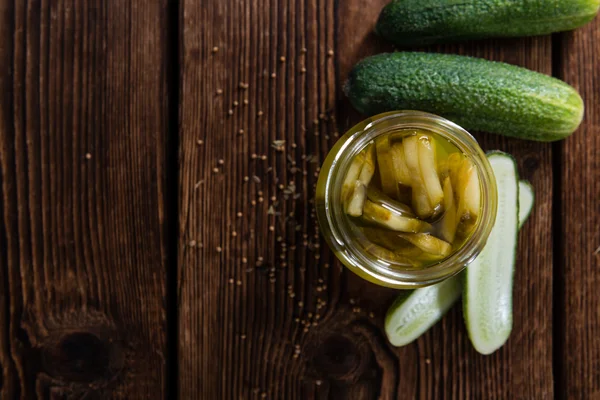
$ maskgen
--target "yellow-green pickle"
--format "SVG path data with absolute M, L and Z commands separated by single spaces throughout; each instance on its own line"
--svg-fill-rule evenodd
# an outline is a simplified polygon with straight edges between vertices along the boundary
M 422 129 L 403 129 L 378 136 L 367 144 L 351 161 L 346 173 L 340 195 L 340 200 L 356 241 L 367 253 L 384 262 L 411 268 L 424 268 L 445 259 L 462 246 L 470 237 L 481 213 L 481 189 L 477 169 L 469 156 L 462 153 L 454 144 L 433 132 Z

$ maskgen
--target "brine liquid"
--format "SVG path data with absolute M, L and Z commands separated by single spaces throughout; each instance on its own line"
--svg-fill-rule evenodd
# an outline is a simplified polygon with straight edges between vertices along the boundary
M 345 213 L 355 238 L 367 253 L 384 262 L 402 268 L 424 268 L 445 259 L 465 244 L 475 227 L 481 211 L 481 190 L 477 169 L 469 156 L 465 155 L 452 143 L 433 132 L 422 130 L 406 129 L 379 136 L 371 142 L 352 160 L 346 173 L 341 199 Z

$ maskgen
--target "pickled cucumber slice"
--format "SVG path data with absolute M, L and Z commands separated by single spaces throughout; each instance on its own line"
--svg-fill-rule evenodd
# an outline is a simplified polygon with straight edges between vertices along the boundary
M 391 155 L 394 168 L 395 172 L 395 176 L 398 183 L 405 186 L 411 186 L 411 175 L 405 160 L 404 148 L 402 143 L 396 143 L 391 146 Z
M 395 231 L 406 232 L 419 232 L 423 226 L 423 222 L 415 218 L 407 217 L 401 214 L 386 208 L 367 199 L 364 204 L 363 212 L 362 216 L 365 221 L 370 222 Z
M 398 198 L 399 194 L 398 185 L 397 185 L 392 157 L 390 151 L 389 135 L 378 137 L 375 141 L 376 151 L 382 190 L 385 194 L 394 198 Z
M 385 262 L 393 264 L 397 264 L 402 266 L 415 268 L 422 266 L 421 262 L 389 250 L 381 246 L 371 243 L 365 244 L 365 250 L 377 258 Z
M 433 209 L 437 209 L 442 202 L 444 196 L 439 177 L 436 168 L 435 142 L 427 136 L 423 135 L 418 140 L 418 155 L 420 172 L 430 201 L 430 204 Z
M 462 195 L 464 199 L 464 211 L 468 213 L 470 218 L 474 219 L 479 216 L 481 205 L 481 196 L 480 183 L 477 169 L 469 159 L 465 159 L 463 162 L 464 166 L 463 167 L 464 170 L 462 178 L 465 182 L 463 194 Z
M 373 187 L 369 187 L 367 190 L 367 195 L 368 199 L 375 203 L 379 204 L 394 211 L 409 217 L 414 217 L 415 215 L 412 209 L 408 205 L 394 200 L 387 196 L 383 193 L 377 189 Z
M 343 182 L 341 192 L 341 200 L 345 207 L 349 199 L 355 186 L 355 182 L 358 180 L 362 170 L 365 158 L 365 154 L 362 150 L 352 161 L 349 167 Z
M 429 234 L 425 233 L 416 233 L 414 234 L 397 234 L 401 237 L 427 253 L 438 256 L 445 257 L 449 255 L 452 249 L 450 244 Z
M 432 216 L 434 210 L 430 203 L 426 188 L 425 187 L 421 175 L 419 163 L 418 140 L 417 136 L 408 136 L 403 141 L 406 164 L 411 175 L 412 183 L 412 205 L 417 215 L 422 219 L 426 219 Z
M 441 222 L 441 227 L 440 236 L 446 241 L 450 243 L 454 242 L 458 223 L 457 213 L 454 195 L 452 185 L 449 177 L 445 178 L 443 187 L 444 199 L 444 206 L 445 212 Z
M 363 228 L 363 233 L 368 240 L 389 250 L 406 257 L 410 257 L 414 258 L 423 256 L 423 251 L 413 245 L 408 243 L 403 239 L 394 231 L 387 231 L 376 228 L 367 228 Z
M 352 194 L 348 202 L 347 201 L 346 212 L 347 214 L 356 217 L 360 217 L 363 212 L 363 207 L 366 197 L 366 187 L 360 181 L 356 181 Z
M 370 143 L 364 150 L 364 160 L 363 164 L 358 180 L 365 186 L 369 185 L 373 176 L 375 172 L 375 148 L 373 143 Z

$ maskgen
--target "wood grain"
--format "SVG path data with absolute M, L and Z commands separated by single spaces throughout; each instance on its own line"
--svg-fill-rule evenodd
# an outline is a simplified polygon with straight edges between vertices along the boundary
M 1 395 L 2 399 L 59 398 L 155 398 L 165 391 L 165 242 L 164 219 L 165 197 L 165 143 L 167 135 L 167 80 L 166 1 L 1 1 L 0 6 L 1 23 L 0 30 L 0 85 L 2 100 L 0 111 L 0 164 L 2 223 L 0 230 L 0 264 L 2 333 L 0 333 Z
M 0 145 L 0 184 L 4 193 L 11 189 L 11 182 L 6 175 L 6 169 L 4 165 L 13 163 L 14 157 L 6 146 L 6 141 L 1 139 L 6 133 L 7 126 L 12 126 L 13 117 L 12 96 L 12 64 L 13 44 L 12 40 L 14 13 L 14 4 L 7 2 L 0 2 Z M 17 374 L 11 355 L 9 321 L 9 291 L 7 250 L 8 248 L 6 228 L 8 226 L 6 200 L 4 196 L 0 196 L 0 209 L 3 213 L 0 217 L 0 322 L 1 327 L 0 332 L 0 399 L 12 398 L 17 384 Z M 13 203 L 12 213 L 16 205 Z
M 558 377 L 561 394 L 566 398 L 600 398 L 600 301 L 598 297 L 598 286 L 600 282 L 600 201 L 600 92 L 600 57 L 599 53 L 600 29 L 600 19 L 596 18 L 592 23 L 574 32 L 562 36 L 561 69 L 560 73 L 563 78 L 578 89 L 584 101 L 586 109 L 583 124 L 577 132 L 560 145 L 560 160 L 561 180 L 560 187 L 561 201 L 560 216 L 562 220 L 558 233 L 562 239 L 557 242 L 561 250 L 559 262 L 563 268 L 557 275 L 557 285 L 561 286 L 562 297 L 556 307 L 561 329 L 555 340 L 559 347 L 558 357 L 562 360 Z
M 521 237 L 515 289 L 515 327 L 508 345 L 491 357 L 478 356 L 472 349 L 463 327 L 461 312 L 457 309 L 415 344 L 396 350 L 389 347 L 382 332 L 383 314 L 397 293 L 367 283 L 342 269 L 317 236 L 312 201 L 316 168 L 337 135 L 359 120 L 339 90 L 351 66 L 363 56 L 391 48 L 371 35 L 373 23 L 384 1 L 355 0 L 342 2 L 304 0 L 202 3 L 190 0 L 182 2 L 182 66 L 180 192 L 180 276 L 179 280 L 180 322 L 180 395 L 184 398 L 357 398 L 513 398 L 552 397 L 552 258 L 551 214 L 552 206 L 552 146 L 477 134 L 485 149 L 502 149 L 517 156 L 522 176 L 532 181 L 537 193 L 537 207 Z M 444 47 L 439 50 L 502 60 L 551 74 L 551 40 L 546 37 L 520 40 L 489 41 Z M 271 146 L 276 139 L 286 140 L 281 153 Z M 293 179 L 296 195 L 288 189 Z
M 180 312 L 180 397 L 201 399 L 216 398 L 305 398 L 312 395 L 316 384 L 306 371 L 310 356 L 305 346 L 308 337 L 335 304 L 340 292 L 338 267 L 331 267 L 332 256 L 324 251 L 318 235 L 312 201 L 317 169 L 327 148 L 334 140 L 335 125 L 331 111 L 335 105 L 335 76 L 334 37 L 334 1 L 295 0 L 281 1 L 267 0 L 247 2 L 210 0 L 205 2 L 187 0 L 182 2 L 181 22 L 182 44 L 180 199 L 180 267 L 179 290 Z

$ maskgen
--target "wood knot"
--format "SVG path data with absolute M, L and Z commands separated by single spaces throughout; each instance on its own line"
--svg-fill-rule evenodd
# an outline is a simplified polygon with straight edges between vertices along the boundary
M 109 380 L 115 376 L 122 367 L 123 359 L 120 355 L 122 351 L 119 345 L 89 332 L 83 332 L 73 331 L 45 344 L 42 351 L 42 359 L 44 370 L 51 376 L 69 381 L 87 383 L 102 380 Z
M 124 367 L 125 359 L 124 347 L 114 326 L 107 324 L 89 326 L 59 327 L 49 330 L 47 335 L 40 344 L 41 363 L 42 369 L 48 376 L 60 382 L 67 383 L 79 383 L 94 386 L 104 386 L 115 379 Z
M 373 361 L 372 354 L 369 344 L 359 336 L 342 333 L 337 333 L 325 338 L 315 349 L 311 361 L 312 366 L 319 375 L 336 381 L 355 382 L 359 380 L 364 372 Z

